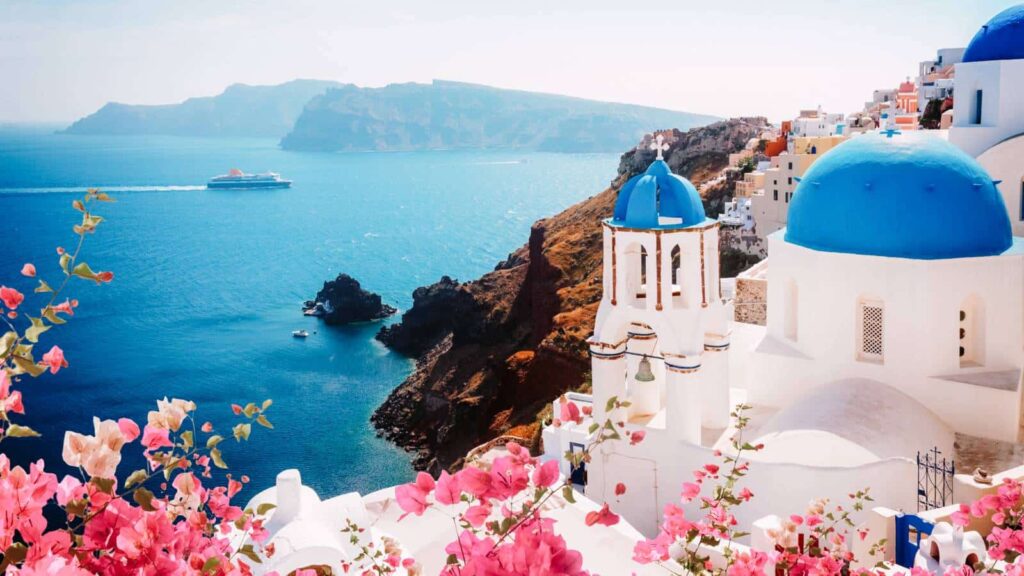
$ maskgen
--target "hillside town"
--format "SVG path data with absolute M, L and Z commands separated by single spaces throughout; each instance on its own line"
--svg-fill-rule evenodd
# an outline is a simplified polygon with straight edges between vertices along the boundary
M 592 389 L 560 396 L 543 428 L 541 462 L 553 462 L 577 495 L 549 508 L 569 546 L 584 553 L 588 568 L 606 574 L 661 574 L 662 567 L 638 562 L 633 543 L 665 534 L 661 519 L 703 465 L 756 447 L 742 482 L 758 496 L 735 511 L 735 520 L 748 535 L 710 547 L 709 567 L 752 549 L 773 550 L 798 530 L 790 516 L 822 498 L 835 504 L 870 488 L 871 503 L 853 513 L 847 546 L 859 569 L 883 564 L 893 573 L 916 567 L 939 573 L 975 566 L 996 521 L 983 516 L 964 521 L 965 505 L 996 493 L 1002 483 L 1024 479 L 1024 160 L 1024 5 L 999 13 L 960 48 L 938 48 L 911 76 L 875 90 L 862 109 L 846 113 L 809 108 L 766 130 L 729 157 L 729 167 L 697 188 L 663 161 L 674 142 L 662 134 L 650 135 L 637 150 L 651 157 L 647 169 L 622 185 L 611 217 L 600 223 L 603 242 L 602 295 L 589 345 Z M 356 562 L 372 543 L 403 549 L 428 574 L 450 565 L 451 516 L 427 505 L 413 516 L 401 502 L 407 486 L 322 499 L 292 469 L 252 502 L 276 505 L 267 528 L 277 553 L 259 566 L 263 573 Z M 473 450 L 465 465 L 485 470 L 523 449 L 500 439 Z M 722 277 L 717 249 L 720 243 L 763 259 L 734 279 Z M 721 215 L 706 214 L 701 195 L 723 184 L 733 191 Z M 598 532 L 587 528 L 611 509 L 623 521 Z M 701 500 L 683 500 L 686 517 L 700 517 Z M 366 529 L 350 539 L 344 530 L 353 523 Z M 608 426 L 620 430 L 613 442 L 604 438 Z

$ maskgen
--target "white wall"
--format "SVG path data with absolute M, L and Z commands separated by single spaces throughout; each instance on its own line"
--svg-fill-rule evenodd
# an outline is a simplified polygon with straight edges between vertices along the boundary
M 1024 236 L 1024 215 L 1022 215 L 1022 194 L 1024 194 L 1024 136 L 1018 136 L 1002 142 L 984 151 L 977 159 L 995 181 L 1001 181 L 997 186 L 1005 201 L 1015 236 Z
M 996 61 L 962 63 L 956 64 L 954 110 L 954 122 L 949 134 L 949 140 L 971 155 L 976 157 L 989 148 L 1011 137 L 1024 133 L 1024 79 L 1024 60 Z M 974 105 L 976 92 L 979 88 L 983 92 L 981 125 L 974 124 Z

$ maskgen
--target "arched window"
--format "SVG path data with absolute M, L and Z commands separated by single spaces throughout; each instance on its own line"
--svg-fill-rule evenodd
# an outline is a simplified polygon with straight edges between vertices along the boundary
M 674 291 L 680 288 L 679 269 L 681 265 L 681 251 L 679 246 L 675 246 L 671 251 L 671 283 L 672 281 Z
M 645 292 L 647 283 L 647 252 L 645 247 L 641 247 L 640 256 L 640 274 L 641 290 Z
M 984 308 L 980 299 L 973 295 L 965 299 L 959 309 L 958 347 L 959 364 L 961 368 L 967 368 L 980 366 L 984 365 L 984 337 L 985 327 Z

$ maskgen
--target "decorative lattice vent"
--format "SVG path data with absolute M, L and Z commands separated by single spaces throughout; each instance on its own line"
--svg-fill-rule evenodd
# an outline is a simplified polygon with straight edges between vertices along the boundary
M 883 340 L 883 332 L 884 312 L 883 308 L 880 304 L 870 303 L 864 303 L 861 309 L 861 355 L 870 359 L 881 359 L 884 351 Z

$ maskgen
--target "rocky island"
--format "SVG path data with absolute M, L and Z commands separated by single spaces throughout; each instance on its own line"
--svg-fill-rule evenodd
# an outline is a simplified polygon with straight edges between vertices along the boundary
M 305 303 L 304 314 L 322 317 L 327 324 L 337 325 L 380 320 L 397 312 L 396 308 L 383 303 L 380 296 L 363 289 L 358 281 L 346 274 L 339 274 L 336 279 L 325 282 L 323 287 L 316 295 L 315 299 Z
M 506 434 L 538 442 L 539 421 L 550 402 L 564 392 L 589 387 L 589 360 L 585 340 L 590 334 L 601 294 L 602 236 L 600 221 L 611 215 L 619 186 L 654 160 L 648 135 L 639 145 L 622 156 L 617 177 L 607 190 L 533 225 L 528 242 L 479 279 L 461 283 L 446 277 L 431 286 L 418 288 L 413 294 L 414 302 L 398 324 L 383 328 L 377 337 L 395 351 L 417 358 L 415 371 L 392 392 L 371 418 L 380 434 L 416 454 L 414 466 L 434 472 L 457 465 L 469 450 L 491 438 Z M 688 131 L 670 130 L 661 133 L 672 147 L 665 158 L 673 171 L 700 185 L 728 165 L 729 154 L 740 150 L 767 126 L 765 118 L 739 118 Z

